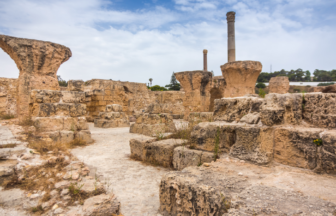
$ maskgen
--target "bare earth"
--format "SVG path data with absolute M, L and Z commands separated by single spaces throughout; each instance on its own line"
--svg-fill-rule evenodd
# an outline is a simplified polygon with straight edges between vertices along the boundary
M 164 174 L 170 170 L 164 168 L 145 165 L 139 161 L 135 161 L 129 158 L 130 153 L 129 140 L 135 138 L 144 138 L 144 135 L 134 134 L 129 133 L 129 127 L 121 128 L 95 128 L 91 122 L 90 125 L 90 129 L 92 134 L 92 138 L 95 140 L 95 144 L 82 148 L 78 148 L 71 151 L 77 158 L 85 163 L 91 168 L 96 168 L 97 175 L 103 175 L 102 180 L 104 182 L 111 185 L 113 192 L 121 203 L 121 211 L 123 215 L 128 216 L 136 215 L 151 216 L 158 214 L 159 204 L 159 185 L 163 174 Z

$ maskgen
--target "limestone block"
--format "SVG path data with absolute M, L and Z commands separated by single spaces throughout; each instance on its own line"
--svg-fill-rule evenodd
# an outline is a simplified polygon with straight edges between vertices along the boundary
M 243 116 L 240 120 L 241 123 L 255 124 L 259 124 L 258 123 L 260 119 L 260 113 L 255 112 L 253 113 L 248 113 L 248 114 Z
M 188 121 L 191 122 L 212 122 L 213 120 L 213 112 L 191 112 L 193 113 L 189 113 Z
M 272 77 L 269 82 L 269 93 L 276 93 L 283 94 L 288 93 L 290 86 L 289 80 L 288 77 L 284 76 L 279 76 L 281 77 Z
M 304 96 L 304 100 L 303 102 L 304 106 L 303 115 L 304 121 L 306 121 L 317 127 L 330 128 L 335 128 L 336 126 L 336 93 L 325 93 L 327 94 L 319 93 L 309 93 L 302 95 Z
M 95 119 L 94 122 L 94 127 L 105 128 L 113 128 L 118 127 L 118 124 L 116 120 L 99 119 L 98 119 Z
M 139 130 L 142 130 L 142 132 L 141 134 L 148 136 L 160 136 L 167 132 L 167 128 L 165 124 L 142 124 L 142 128 Z
M 77 131 L 78 130 L 89 130 L 89 127 L 87 123 L 86 117 L 79 117 L 75 118 L 76 120 Z
M 130 125 L 130 133 L 134 133 L 143 134 L 143 124 L 140 124 L 134 123 Z
M 244 96 L 246 97 L 228 98 L 224 98 L 215 100 L 214 116 L 214 120 L 217 121 L 226 121 L 230 122 L 240 120 L 243 116 L 248 114 L 249 113 L 260 112 L 261 105 L 263 104 L 264 100 L 264 99 L 256 97 Z
M 91 138 L 91 132 L 88 130 L 82 130 L 80 131 L 75 133 L 75 138 L 77 138 L 83 140 L 88 143 L 92 143 L 94 141 Z
M 162 113 L 162 104 L 158 103 L 153 103 L 148 106 L 146 108 L 145 112 L 151 114 L 158 114 Z
M 166 167 L 173 167 L 173 157 L 174 149 L 179 146 L 182 146 L 186 141 L 179 139 L 165 139 L 167 140 L 163 140 L 149 143 L 144 146 L 143 156 L 143 160 L 150 163 L 163 166 Z
M 274 139 L 274 161 L 287 165 L 309 169 L 313 169 L 317 166 L 316 162 L 317 158 L 317 146 L 312 141 L 320 137 L 319 134 L 324 130 L 313 128 L 299 128 L 285 127 L 275 128 Z
M 65 129 L 64 125 L 65 121 L 64 122 L 64 117 L 32 117 L 32 121 L 35 123 L 33 123 L 36 128 L 36 130 L 41 132 L 54 131 L 64 130 L 68 130 L 69 129 Z
M 144 160 L 143 154 L 144 150 L 144 146 L 149 143 L 154 141 L 155 139 L 151 137 L 140 137 L 142 138 L 132 139 L 131 138 L 129 145 L 130 143 L 131 158 L 138 160 Z
M 122 111 L 122 106 L 118 104 L 110 104 L 112 105 L 107 105 L 106 108 L 106 112 L 122 112 L 123 110 Z
M 229 62 L 221 66 L 222 74 L 226 82 L 226 85 L 224 91 L 224 97 L 236 97 L 243 96 L 247 94 L 255 94 L 255 84 L 260 73 L 262 69 L 262 64 L 257 61 L 232 61 L 234 62 Z
M 22 154 L 23 153 L 27 151 L 26 147 L 21 146 L 17 146 L 13 148 L 12 148 L 0 148 L 0 160 L 2 160 L 6 159 L 12 155 L 17 155 L 17 156 Z M 1 144 L 0 146 L 1 147 Z
M 73 117 L 84 116 L 86 113 L 86 105 L 84 104 L 70 104 L 70 116 Z
M 63 143 L 69 143 L 74 140 L 74 132 L 72 131 L 66 131 L 62 130 L 61 132 L 60 130 L 60 142 Z
M 61 64 L 68 60 L 72 54 L 70 49 L 59 44 L 43 41 L 12 37 L 4 35 L 0 35 L 0 46 L 15 62 L 20 71 L 18 82 L 18 101 L 17 105 L 19 118 L 21 119 L 28 116 L 29 112 L 29 99 L 31 90 L 36 89 L 59 90 L 58 80 L 56 75 L 57 71 Z
M 62 130 L 72 131 L 76 131 L 78 130 L 77 123 L 77 118 L 69 117 L 63 117 L 64 121 L 63 120 L 63 125 L 64 125 Z
M 219 136 L 219 150 L 222 152 L 228 152 L 232 146 L 236 141 L 236 133 L 235 130 L 237 129 L 235 128 L 243 124 L 228 123 L 226 122 L 205 122 L 195 125 L 191 133 L 191 142 L 195 147 L 197 149 L 208 151 L 213 151 L 215 147 L 215 139 L 218 134 Z
M 203 164 L 204 163 L 209 163 L 214 160 L 214 155 L 213 153 L 197 150 L 193 150 L 183 146 L 179 147 L 174 148 L 173 160 L 173 165 L 174 169 L 179 170 L 181 170 L 189 166 L 199 166 Z
M 273 134 L 273 128 L 267 127 L 242 126 L 241 126 L 236 127 L 236 142 L 232 146 L 230 150 L 230 156 L 236 157 L 242 160 L 250 161 L 257 164 L 266 164 L 270 162 L 273 158 L 273 141 L 271 138 Z
M 321 137 L 323 142 L 323 146 L 317 147 L 317 156 L 318 154 L 317 161 L 317 171 L 319 172 L 323 171 L 331 174 L 335 174 L 336 172 L 336 130 L 332 130 L 321 133 Z
M 62 93 L 62 102 L 65 103 L 84 103 L 86 101 L 85 92 L 68 91 L 64 91 L 60 92 Z
M 103 215 L 119 215 L 120 213 L 120 202 L 118 201 L 116 196 L 112 194 L 100 194 L 102 195 L 94 196 L 84 201 L 83 208 L 84 216 Z
M 84 81 L 82 80 L 69 80 L 68 83 L 68 91 L 84 91 Z
M 30 98 L 29 103 L 59 103 L 61 98 L 62 98 L 62 92 L 58 91 L 48 90 L 37 90 L 35 89 L 30 92 Z
M 295 94 L 276 94 L 267 94 L 265 97 L 265 103 L 262 105 L 260 114 L 261 122 L 264 124 L 269 126 L 273 125 L 284 124 L 300 124 L 302 120 L 302 109 L 303 95 L 299 93 Z
M 99 118 L 104 119 L 109 119 L 107 120 L 113 119 L 117 119 L 121 117 L 121 113 L 119 112 L 114 112 L 110 111 L 112 112 L 100 112 L 99 114 Z
M 322 93 L 336 93 L 336 85 L 334 84 L 335 85 L 330 85 L 322 88 Z

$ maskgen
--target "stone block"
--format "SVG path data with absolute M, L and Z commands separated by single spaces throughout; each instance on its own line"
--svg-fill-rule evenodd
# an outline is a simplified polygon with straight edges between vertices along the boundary
M 65 129 L 64 124 L 65 123 L 64 118 L 67 118 L 65 117 L 33 117 L 32 120 L 35 123 L 33 123 L 36 128 L 36 130 L 40 132 L 55 131 L 63 130 L 67 130 L 69 129 Z
M 288 94 L 267 94 L 265 97 L 265 103 L 263 103 L 260 113 L 261 122 L 264 124 L 269 126 L 283 124 L 300 124 L 302 120 L 302 109 L 303 95 L 299 93 L 295 94 L 291 94 L 287 93 Z
M 74 134 L 76 134 L 72 131 L 65 131 L 63 130 L 59 132 L 60 134 L 60 142 L 63 143 L 69 143 L 74 140 Z
M 2 160 L 6 159 L 11 156 L 13 155 L 17 155 L 17 156 L 22 154 L 23 153 L 27 151 L 26 147 L 20 146 L 15 146 L 17 147 L 11 148 L 0 148 L 0 160 Z M 0 146 L 1 147 L 1 144 Z
M 62 91 L 62 102 L 65 103 L 82 103 L 86 102 L 85 92 L 69 91 Z
M 83 208 L 84 216 L 103 215 L 119 215 L 120 213 L 120 203 L 117 199 L 115 195 L 111 194 L 103 194 L 95 196 L 94 196 L 84 201 Z
M 173 159 L 174 149 L 179 146 L 183 146 L 182 145 L 187 142 L 185 140 L 177 139 L 168 139 L 164 140 L 148 143 L 144 146 L 143 156 L 143 160 L 152 164 L 159 165 L 165 167 L 173 167 Z
M 73 117 L 84 116 L 86 113 L 86 105 L 84 104 L 70 104 L 70 116 Z
M 191 122 L 212 122 L 213 120 L 213 112 L 191 112 L 193 113 L 189 113 L 188 121 Z
M 130 143 L 131 158 L 138 160 L 144 160 L 143 154 L 144 150 L 144 146 L 149 143 L 155 140 L 154 138 L 150 137 L 140 137 L 142 138 L 132 139 L 131 138 L 129 145 Z
M 69 80 L 68 83 L 68 91 L 84 91 L 84 85 L 85 85 L 83 80 Z
M 100 119 L 95 119 L 94 122 L 94 127 L 105 128 L 113 128 L 118 127 L 117 121 L 113 119 L 114 120 Z
M 120 112 L 116 112 L 110 111 L 112 112 L 100 112 L 99 114 L 99 118 L 104 119 L 110 120 L 113 119 L 117 119 L 121 117 L 121 113 Z
M 54 104 L 52 103 L 32 103 L 28 106 L 30 106 L 30 113 L 32 117 L 47 117 L 54 116 L 56 111 L 56 108 Z M 69 112 L 68 113 L 69 115 Z
M 276 93 L 283 94 L 288 93 L 290 86 L 289 80 L 288 77 L 284 76 L 279 76 L 281 77 L 272 77 L 269 82 L 269 93 Z
M 308 122 L 317 127 L 330 128 L 335 128 L 336 126 L 336 93 L 308 93 L 303 95 L 304 99 L 303 105 L 304 104 L 303 116 L 304 120 Z
M 243 116 L 240 120 L 241 123 L 255 124 L 259 124 L 258 123 L 260 119 L 260 113 L 255 112 L 253 113 L 248 113 L 248 114 Z
M 301 128 L 285 127 L 275 128 L 274 137 L 274 160 L 279 163 L 291 166 L 309 169 L 314 169 L 317 165 L 317 147 L 313 141 L 321 136 L 319 134 L 324 130 L 313 128 Z
M 61 98 L 62 98 L 62 94 L 60 91 L 48 90 L 32 90 L 30 93 L 30 98 L 29 103 L 59 103 Z
M 132 123 L 134 124 L 130 124 L 130 133 L 134 133 L 143 134 L 143 124 Z
M 63 117 L 64 121 L 63 124 L 63 128 L 62 130 L 72 131 L 76 131 L 78 130 L 77 123 L 77 118 L 69 117 Z
M 151 114 L 158 114 L 162 113 L 162 104 L 158 103 L 154 103 L 150 104 L 150 105 L 146 107 L 146 111 L 144 112 Z
M 91 138 L 91 132 L 88 130 L 82 130 L 80 131 L 75 133 L 75 138 L 83 140 L 88 143 L 92 143 L 94 141 Z
M 238 121 L 245 115 L 249 113 L 260 112 L 264 99 L 256 97 L 246 96 L 242 97 L 230 98 L 224 98 L 215 100 L 214 114 L 213 114 L 215 122 L 216 121 L 228 121 L 226 122 Z
M 179 170 L 181 170 L 189 166 L 199 166 L 203 164 L 204 163 L 209 163 L 214 160 L 214 154 L 210 152 L 203 151 L 190 149 L 188 147 L 184 146 L 179 146 L 181 147 L 177 147 L 174 149 L 173 160 L 173 165 L 174 169 Z

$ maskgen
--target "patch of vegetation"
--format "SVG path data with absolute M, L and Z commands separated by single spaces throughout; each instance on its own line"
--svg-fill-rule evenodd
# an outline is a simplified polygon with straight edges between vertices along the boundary
M 15 116 L 11 114 L 1 114 L 0 117 L 1 120 L 7 120 L 15 118 Z
M 3 148 L 13 148 L 17 146 L 17 144 L 3 144 L 5 145 L 0 145 L 0 149 Z
M 320 83 L 316 86 L 326 86 L 333 85 L 336 83 L 332 82 L 328 82 L 326 83 Z
M 38 213 L 38 212 L 42 213 L 43 211 L 43 209 L 41 205 L 37 205 L 39 206 L 33 207 L 31 208 L 31 212 L 34 213 Z
M 318 138 L 319 139 L 316 139 L 312 142 L 314 142 L 316 146 L 322 146 L 323 142 L 322 139 Z
M 57 76 L 58 80 L 59 86 L 66 87 L 68 86 L 68 82 L 62 79 L 60 75 Z
M 180 84 L 177 80 L 173 71 L 173 75 L 172 73 L 170 84 L 166 85 L 165 87 L 169 89 L 167 90 L 170 90 L 179 91 L 181 87 L 180 88 Z
M 259 82 L 256 84 L 256 88 L 260 89 L 261 87 L 261 89 L 266 88 L 266 85 L 263 83 Z
M 259 90 L 259 95 L 261 98 L 265 98 L 266 93 L 261 87 Z
M 75 138 L 75 139 L 71 141 L 71 142 L 66 145 L 68 148 L 83 147 L 87 145 L 87 142 L 81 139 L 77 138 Z
M 152 91 L 166 91 L 168 90 L 164 87 L 162 87 L 158 85 L 154 85 L 154 86 L 148 88 Z

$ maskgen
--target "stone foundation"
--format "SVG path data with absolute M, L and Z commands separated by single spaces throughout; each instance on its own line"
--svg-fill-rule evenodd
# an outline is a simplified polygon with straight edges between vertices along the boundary
M 95 127 L 106 128 L 125 127 L 129 127 L 130 124 L 126 115 L 123 111 L 122 113 L 122 106 L 117 104 L 113 104 L 111 105 L 107 105 L 106 108 L 106 112 L 101 112 L 99 113 L 99 117 L 94 120 L 94 125 Z
M 0 115 L 10 115 L 17 116 L 17 97 L 18 93 L 17 84 L 17 79 L 1 78 L 0 79 Z

